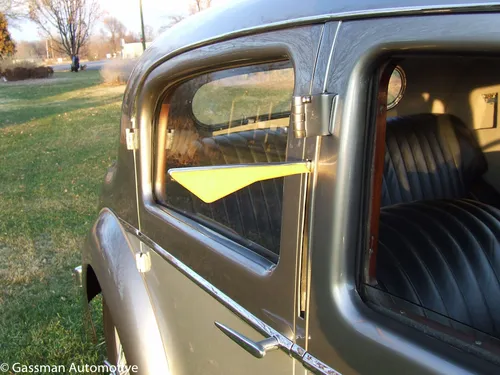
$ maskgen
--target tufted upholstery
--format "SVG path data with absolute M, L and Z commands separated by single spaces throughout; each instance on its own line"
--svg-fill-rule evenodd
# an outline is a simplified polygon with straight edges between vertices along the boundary
M 224 225 L 244 237 L 278 254 L 280 241 L 283 185 L 283 178 L 278 178 L 255 183 L 213 203 L 207 204 L 183 189 L 176 189 L 177 182 L 170 181 L 167 185 L 167 201 L 177 208 L 203 216 Z M 192 147 L 195 151 L 191 165 L 216 165 L 277 162 L 286 161 L 286 129 L 282 128 L 276 129 L 260 129 L 202 138 L 192 143 Z M 190 194 L 182 199 L 178 199 L 180 194 Z M 176 192 L 168 194 L 169 189 Z
M 387 206 L 399 203 L 443 198 L 452 199 L 470 197 L 473 186 L 481 182 L 481 175 L 487 170 L 486 162 L 472 134 L 458 118 L 448 115 L 423 114 L 388 119 L 387 126 L 385 165 L 383 181 L 382 205 Z M 173 181 L 167 183 L 167 202 L 177 208 L 215 221 L 277 254 L 279 250 L 282 204 L 283 177 L 254 184 L 211 204 L 206 204 Z M 286 128 L 247 131 L 196 139 L 190 138 L 197 133 L 187 132 L 185 137 L 177 134 L 179 157 L 169 154 L 169 160 L 179 159 L 178 165 L 168 166 L 215 165 L 242 163 L 280 162 L 286 160 Z M 498 198 L 498 194 L 490 188 L 483 196 Z
M 398 203 L 440 198 L 453 199 L 468 197 L 473 185 L 480 180 L 487 168 L 486 161 L 471 131 L 456 116 L 448 115 L 421 114 L 387 119 L 387 126 L 385 162 L 382 195 L 382 205 L 385 206 Z
M 487 163 L 471 131 L 457 118 L 451 115 L 422 114 L 388 119 L 387 125 L 385 162 L 383 180 L 376 276 L 379 288 L 393 296 L 398 297 L 413 304 L 404 306 L 414 312 L 458 329 L 456 321 L 500 338 L 500 210 L 492 206 L 500 207 L 500 195 L 481 178 L 487 169 Z M 386 303 L 401 307 L 401 301 L 387 296 Z
M 385 207 L 381 210 L 379 240 L 377 259 L 377 277 L 380 288 L 394 295 L 487 333 L 499 337 L 500 333 L 500 210 L 477 201 L 464 199 L 414 202 Z M 451 327 L 454 323 L 448 320 Z M 424 315 L 428 314 L 424 311 L 420 311 Z

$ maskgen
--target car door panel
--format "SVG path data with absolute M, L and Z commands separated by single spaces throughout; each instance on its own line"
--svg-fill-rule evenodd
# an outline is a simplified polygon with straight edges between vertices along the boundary
M 281 351 L 270 352 L 262 359 L 255 358 L 228 338 L 215 326 L 214 322 L 220 322 L 251 339 L 259 341 L 265 338 L 250 325 L 244 321 L 211 295 L 206 292 L 203 288 L 172 265 L 155 252 L 151 252 L 151 270 L 144 274 L 145 280 L 151 296 L 153 305 L 157 313 L 157 321 L 161 331 L 170 371 L 174 374 L 221 374 L 250 373 L 248 369 L 264 374 L 288 374 L 292 371 L 293 359 L 285 353 Z M 151 249 L 144 247 L 145 251 L 151 251 Z
M 151 171 L 154 160 L 149 150 L 154 138 L 151 126 L 155 121 L 158 99 L 166 89 L 188 72 L 214 69 L 219 66 L 229 66 L 246 61 L 263 61 L 270 56 L 288 56 L 293 62 L 295 77 L 294 94 L 303 95 L 309 93 L 323 25 L 314 25 L 250 36 L 205 47 L 175 57 L 156 68 L 146 80 L 138 101 L 138 122 L 141 138 L 138 164 L 141 232 L 146 236 L 214 288 L 221 291 L 233 303 L 242 307 L 256 319 L 251 326 L 235 316 L 219 299 L 209 295 L 190 279 L 179 273 L 169 262 L 152 251 L 152 269 L 144 274 L 156 308 L 157 318 L 169 339 L 170 345 L 177 345 L 172 363 L 186 373 L 198 373 L 206 364 L 208 373 L 266 373 L 289 373 L 293 371 L 293 359 L 280 351 L 270 353 L 260 360 L 254 358 L 222 333 L 214 324 L 215 320 L 251 338 L 260 339 L 261 323 L 277 331 L 290 340 L 295 340 L 296 298 L 295 282 L 298 250 L 301 246 L 306 177 L 300 175 L 284 177 L 284 185 L 280 260 L 277 265 L 254 254 L 243 246 L 232 241 L 181 214 L 160 206 L 154 200 Z M 288 136 L 287 160 L 304 160 L 304 141 Z M 196 361 L 191 363 L 192 354 L 190 343 L 197 354 Z M 198 304 L 196 300 L 202 300 L 207 309 Z

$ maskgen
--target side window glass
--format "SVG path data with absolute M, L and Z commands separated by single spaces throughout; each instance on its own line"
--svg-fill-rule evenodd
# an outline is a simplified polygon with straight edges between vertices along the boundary
M 224 70 L 201 75 L 184 82 L 171 91 L 163 103 L 157 128 L 156 194 L 160 203 L 189 217 L 249 248 L 272 261 L 277 261 L 279 253 L 283 198 L 283 178 L 277 178 L 255 183 L 212 203 L 205 203 L 169 177 L 167 171 L 172 168 L 282 162 L 286 161 L 286 149 L 291 102 L 294 84 L 294 73 L 291 63 L 287 61 L 261 64 Z

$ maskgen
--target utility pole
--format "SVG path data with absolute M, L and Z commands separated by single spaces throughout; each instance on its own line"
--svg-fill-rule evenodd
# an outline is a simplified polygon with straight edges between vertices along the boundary
M 144 52 L 146 48 L 145 30 L 144 27 L 143 11 L 142 4 L 142 0 L 139 0 L 140 4 L 140 9 L 141 27 L 141 32 L 142 36 L 141 38 L 143 49 Z

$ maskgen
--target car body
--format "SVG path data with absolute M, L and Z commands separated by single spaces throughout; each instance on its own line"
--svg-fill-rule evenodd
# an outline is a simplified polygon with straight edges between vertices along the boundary
M 454 373 L 498 371 L 497 361 L 471 349 L 472 344 L 455 340 L 436 327 L 436 334 L 368 305 L 361 292 L 360 275 L 366 272 L 359 260 L 369 214 L 371 144 L 366 119 L 371 113 L 368 94 L 373 88 L 373 75 L 387 54 L 451 51 L 500 53 L 500 2 L 409 1 L 405 4 L 395 1 L 253 1 L 238 2 L 203 12 L 168 30 L 145 51 L 129 79 L 123 101 L 118 159 L 105 176 L 99 214 L 83 250 L 82 279 L 86 302 L 102 292 L 123 346 L 128 364 L 137 364 L 140 374 L 282 374 L 311 372 L 321 374 L 376 373 Z M 231 190 L 247 189 L 254 208 L 258 203 L 251 182 L 280 178 L 281 206 L 276 208 L 274 199 L 263 198 L 270 218 L 255 237 L 243 238 L 230 217 L 221 230 L 214 215 L 190 215 L 187 208 L 171 209 L 163 188 L 178 170 L 164 177 L 163 149 L 155 146 L 161 137 L 176 137 L 183 132 L 165 125 L 165 134 L 161 132 L 162 113 L 194 105 L 203 86 L 214 101 L 241 77 L 253 84 L 265 73 L 258 68 L 263 64 L 285 76 L 293 69 L 294 85 L 290 88 L 274 75 L 271 83 L 289 91 L 292 120 L 284 126 L 286 158 L 270 151 L 267 132 L 264 149 L 254 158 L 262 167 L 261 157 L 269 157 L 273 170 L 265 177 L 245 159 L 236 167 L 248 170 L 237 176 L 233 170 L 211 185 L 209 164 L 197 164 L 195 189 L 209 191 L 217 202 L 219 189 L 247 177 L 251 181 Z M 231 136 L 234 120 L 232 108 L 227 126 L 221 125 L 212 107 L 188 115 L 196 118 L 193 126 L 207 137 Z M 238 116 L 239 126 L 253 125 L 253 135 L 244 142 L 253 147 L 259 142 L 256 129 L 281 129 L 283 111 L 269 108 L 267 120 L 260 114 Z M 273 232 L 278 240 L 268 245 L 276 211 L 279 228 Z M 175 203 L 184 208 L 186 193 Z M 267 251 L 274 245 L 278 249 L 272 254 Z M 206 85 L 218 79 L 216 87 Z M 261 211 L 253 218 L 258 224 Z M 242 219 L 243 228 L 251 219 Z M 206 141 L 198 149 L 210 147 Z M 226 211 L 232 209 L 226 199 Z

